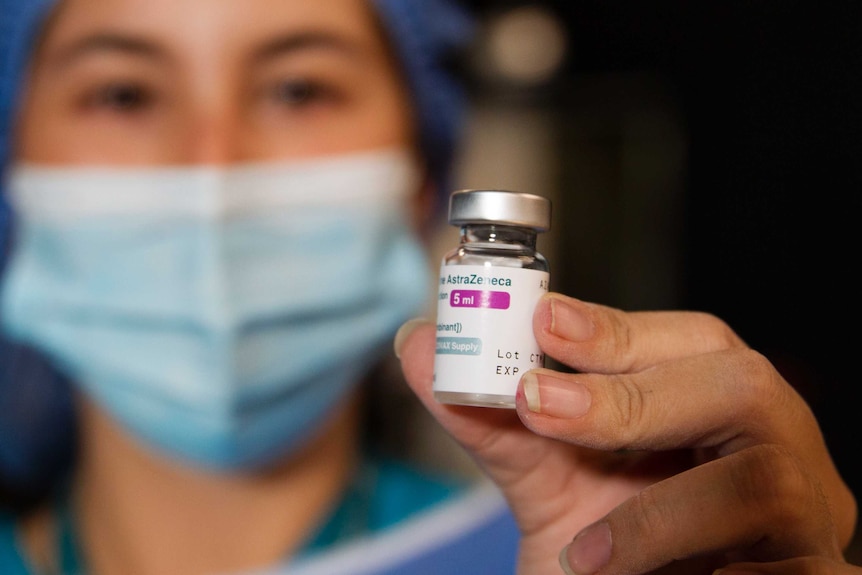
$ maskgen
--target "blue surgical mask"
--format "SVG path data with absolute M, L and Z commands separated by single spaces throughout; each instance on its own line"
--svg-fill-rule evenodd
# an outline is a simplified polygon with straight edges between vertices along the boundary
M 217 167 L 143 169 L 14 167 L 9 184 L 18 225 L 14 251 L 2 292 L 2 318 L 9 335 L 40 348 L 90 396 L 131 432 L 158 450 L 207 467 L 226 469 L 260 466 L 289 455 L 306 442 L 387 350 L 393 333 L 405 319 L 422 310 L 430 285 L 427 258 L 411 230 L 408 207 L 417 184 L 415 167 L 407 152 L 386 150 L 296 163 Z

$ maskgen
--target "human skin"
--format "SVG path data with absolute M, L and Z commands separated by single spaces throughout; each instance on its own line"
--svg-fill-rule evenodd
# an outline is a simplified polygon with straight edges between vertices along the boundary
M 542 369 L 529 372 L 519 382 L 515 411 L 444 405 L 433 400 L 432 389 L 435 325 L 422 319 L 406 323 L 396 338 L 396 351 L 409 384 L 443 426 L 461 443 L 502 489 L 524 534 L 519 559 L 519 574 L 561 574 L 558 554 L 572 573 L 611 575 L 651 573 L 711 574 L 714 570 L 742 560 L 752 573 L 861 573 L 862 569 L 843 564 L 842 551 L 850 540 L 856 523 L 856 501 L 833 465 L 812 410 L 764 357 L 751 349 L 723 322 L 711 315 L 692 312 L 626 312 L 552 293 L 545 296 L 536 307 L 532 329 L 543 352 L 575 370 L 571 374 Z
M 368 4 L 361 0 L 64 0 L 49 22 L 33 60 L 16 128 L 15 161 L 49 166 L 114 165 L 130 166 L 217 165 L 276 160 L 294 160 L 393 147 L 414 149 L 415 135 L 409 94 Z M 260 472 L 216 474 L 189 467 L 143 446 L 88 397 L 80 397 L 81 448 L 73 489 L 73 504 L 85 563 L 97 575 L 229 572 L 260 567 L 287 556 L 308 535 L 340 495 L 357 459 L 358 397 L 349 397 L 303 451 Z M 45 542 L 44 514 L 23 526 L 26 546 L 33 551 Z M 428 191 L 416 191 L 417 212 Z

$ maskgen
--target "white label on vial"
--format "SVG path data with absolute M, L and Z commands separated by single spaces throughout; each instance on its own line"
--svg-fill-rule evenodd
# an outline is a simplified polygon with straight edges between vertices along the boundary
M 434 385 L 434 391 L 498 395 L 514 397 L 520 377 L 527 371 L 544 365 L 544 357 L 533 336 L 532 319 L 535 307 L 542 295 L 548 291 L 549 274 L 545 271 L 507 267 L 489 267 L 478 265 L 443 265 L 441 269 L 439 282 Z

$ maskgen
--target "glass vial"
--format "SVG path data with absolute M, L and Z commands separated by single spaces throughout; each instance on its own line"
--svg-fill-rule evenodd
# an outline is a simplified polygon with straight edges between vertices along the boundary
M 544 366 L 544 357 L 533 336 L 532 319 L 535 306 L 549 286 L 549 263 L 536 249 L 538 233 L 550 230 L 551 201 L 543 197 L 520 192 L 481 189 L 456 191 L 450 197 L 448 222 L 460 227 L 460 245 L 443 257 L 439 280 L 436 347 L 433 390 L 436 399 L 442 403 L 514 409 L 516 389 L 520 378 L 527 370 Z

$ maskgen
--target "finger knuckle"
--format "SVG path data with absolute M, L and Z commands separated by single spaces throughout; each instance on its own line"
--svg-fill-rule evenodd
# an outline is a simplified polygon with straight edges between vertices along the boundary
M 733 478 L 733 482 L 737 495 L 745 505 L 758 509 L 772 521 L 790 524 L 804 520 L 810 516 L 811 509 L 821 503 L 818 491 L 812 479 L 803 466 L 799 459 L 784 447 L 776 445 L 759 445 L 740 453 L 743 465 L 737 466 Z
M 741 340 L 725 321 L 710 313 L 704 312 L 691 312 L 698 322 L 699 331 L 704 339 L 711 343 L 705 348 L 715 350 L 733 348 L 741 345 Z
M 746 348 L 730 352 L 733 375 L 732 380 L 737 383 L 733 392 L 737 393 L 741 400 L 740 405 L 761 406 L 768 406 L 773 410 L 787 399 L 787 385 L 770 361 L 762 354 L 754 350 Z
M 607 314 L 607 329 L 610 337 L 603 338 L 605 345 L 610 347 L 610 349 L 602 349 L 603 353 L 616 358 L 620 365 L 621 371 L 628 371 L 635 365 L 636 359 L 634 355 L 634 335 L 630 322 L 626 320 L 624 313 L 614 311 Z
M 675 519 L 667 506 L 663 505 L 653 489 L 645 488 L 630 500 L 630 512 L 628 516 L 631 521 L 630 525 L 635 533 L 647 534 L 652 538 L 664 533 L 672 532 L 672 528 L 675 523 Z
M 611 429 L 619 441 L 624 444 L 636 438 L 645 418 L 646 401 L 645 392 L 628 377 L 624 376 L 611 376 L 613 387 L 616 391 L 613 395 L 614 400 L 610 406 L 610 415 Z

